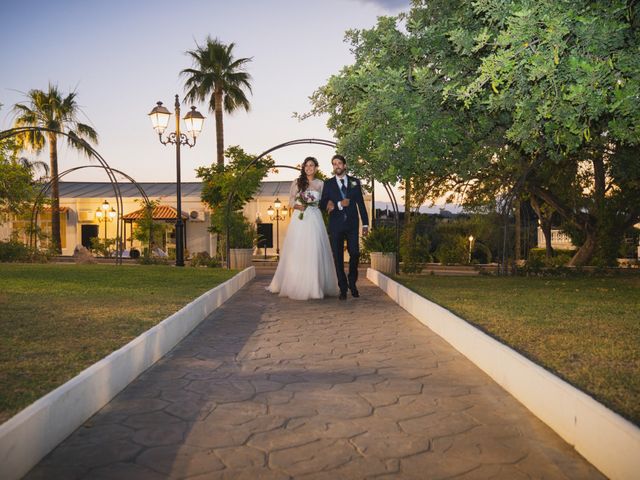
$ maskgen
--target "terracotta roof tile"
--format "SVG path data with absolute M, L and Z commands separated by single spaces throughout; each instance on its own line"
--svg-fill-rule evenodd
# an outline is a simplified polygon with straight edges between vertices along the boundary
M 154 208 L 152 214 L 152 220 L 172 220 L 176 219 L 177 211 L 174 207 L 166 205 L 159 205 Z M 123 220 L 139 220 L 144 218 L 145 212 L 145 207 L 127 214 L 123 216 Z M 186 220 L 190 217 L 184 212 L 182 212 L 182 218 Z

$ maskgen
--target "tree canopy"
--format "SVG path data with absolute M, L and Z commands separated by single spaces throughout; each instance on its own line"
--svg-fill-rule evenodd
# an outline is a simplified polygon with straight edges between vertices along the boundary
M 614 263 L 617 246 L 625 229 L 640 219 L 640 164 L 638 156 L 640 140 L 640 68 L 639 7 L 637 1 L 525 0 L 506 2 L 499 0 L 414 1 L 411 10 L 396 17 L 381 17 L 373 29 L 348 31 L 346 37 L 354 55 L 354 64 L 345 67 L 312 95 L 312 114 L 329 113 L 328 126 L 336 132 L 339 149 L 349 157 L 362 160 L 353 166 L 359 173 L 381 181 L 404 182 L 415 197 L 434 198 L 449 190 L 467 205 L 491 204 L 501 197 L 530 199 L 540 208 L 556 210 L 581 246 L 572 262 L 577 265 L 589 262 Z
M 217 164 L 224 165 L 224 143 L 223 110 L 229 113 L 241 108 L 247 111 L 251 108 L 245 91 L 251 92 L 251 75 L 244 70 L 252 58 L 235 58 L 234 53 L 235 43 L 225 44 L 208 36 L 204 45 L 197 45 L 197 48 L 186 52 L 193 62 L 193 68 L 184 69 L 181 73 L 185 78 L 186 101 L 206 101 L 210 112 L 214 113 L 215 117 L 217 145 Z

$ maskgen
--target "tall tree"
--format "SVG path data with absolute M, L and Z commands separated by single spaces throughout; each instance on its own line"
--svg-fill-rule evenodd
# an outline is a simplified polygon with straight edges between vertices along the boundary
M 509 112 L 512 122 L 505 135 L 508 139 L 537 161 L 538 166 L 526 183 L 532 193 L 554 208 L 579 235 L 582 244 L 571 264 L 580 265 L 593 261 L 603 264 L 615 264 L 619 244 L 626 229 L 640 219 L 640 170 L 638 163 L 640 140 L 640 116 L 637 105 L 640 88 L 640 3 L 627 0 L 600 1 L 582 0 L 560 1 L 553 0 L 501 2 L 497 0 L 480 0 L 474 3 L 475 14 L 486 24 L 486 34 L 480 37 L 462 36 L 470 46 L 466 52 L 488 47 L 492 50 L 482 57 L 479 72 L 471 82 L 459 90 L 460 96 L 469 104 L 475 101 L 493 111 Z M 558 171 L 569 175 L 563 183 L 574 188 L 557 190 L 552 188 L 552 178 L 558 178 Z
M 34 198 L 34 183 L 32 179 L 32 167 L 21 160 L 17 154 L 18 150 L 13 139 L 8 139 L 0 141 L 0 220 L 5 221 L 9 215 L 22 213 L 28 204 Z
M 251 58 L 235 58 L 233 52 L 235 44 L 231 43 L 227 45 L 208 36 L 204 46 L 197 45 L 197 49 L 185 52 L 193 59 L 194 67 L 183 70 L 180 74 L 186 77 L 185 86 L 187 101 L 208 102 L 209 111 L 215 114 L 217 149 L 217 165 L 224 166 L 224 155 L 223 110 L 229 114 L 242 107 L 246 112 L 251 108 L 245 92 L 251 92 L 250 75 L 244 69 Z
M 464 194 L 464 202 L 489 203 L 529 194 L 557 212 L 579 234 L 574 237 L 582 245 L 571 263 L 578 265 L 590 262 L 614 263 L 617 245 L 627 227 L 640 219 L 640 165 L 637 160 L 640 141 L 640 110 L 636 106 L 640 88 L 640 2 L 633 0 L 539 0 L 475 0 L 413 0 L 411 11 L 396 18 L 382 17 L 374 29 L 346 33 L 356 60 L 313 94 L 314 113 L 329 113 L 328 126 L 335 131 L 341 149 L 352 157 L 362 157 L 369 176 L 388 181 L 413 179 L 412 185 L 440 185 Z M 428 184 L 416 179 L 433 178 Z
M 89 152 L 85 144 L 76 140 L 90 140 L 97 143 L 98 135 L 92 127 L 77 120 L 81 110 L 76 101 L 76 92 L 71 92 L 65 96 L 61 93 L 56 85 L 50 84 L 46 91 L 35 89 L 31 90 L 26 94 L 27 104 L 19 103 L 13 107 L 16 114 L 15 127 L 32 126 L 68 133 L 68 145 L 88 155 Z M 19 145 L 23 148 L 39 152 L 47 143 L 49 150 L 50 172 L 52 179 L 52 203 L 51 207 L 52 223 L 52 247 L 55 252 L 61 253 L 60 221 L 58 173 L 58 151 L 57 138 L 60 134 L 50 131 L 43 132 L 35 130 L 22 134 L 18 138 Z

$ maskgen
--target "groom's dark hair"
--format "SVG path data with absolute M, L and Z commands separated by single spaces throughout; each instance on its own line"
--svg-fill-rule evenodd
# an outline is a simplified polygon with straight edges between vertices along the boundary
M 338 159 L 341 160 L 344 165 L 348 164 L 347 163 L 345 157 L 339 154 L 335 154 L 331 159 L 331 163 L 334 159 Z

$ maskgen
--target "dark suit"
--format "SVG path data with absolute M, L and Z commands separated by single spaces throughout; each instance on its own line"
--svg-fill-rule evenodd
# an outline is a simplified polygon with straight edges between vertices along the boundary
M 350 199 L 349 205 L 340 210 L 337 204 L 344 198 L 335 177 L 325 180 L 319 207 L 325 210 L 330 199 L 335 205 L 335 209 L 329 214 L 329 232 L 340 291 L 345 294 L 347 289 L 356 290 L 356 283 L 358 276 L 359 250 L 359 224 L 358 211 L 364 225 L 368 225 L 368 217 L 359 180 L 353 177 L 347 176 L 347 187 L 346 198 Z M 344 245 L 345 239 L 350 257 L 348 279 L 344 271 Z

